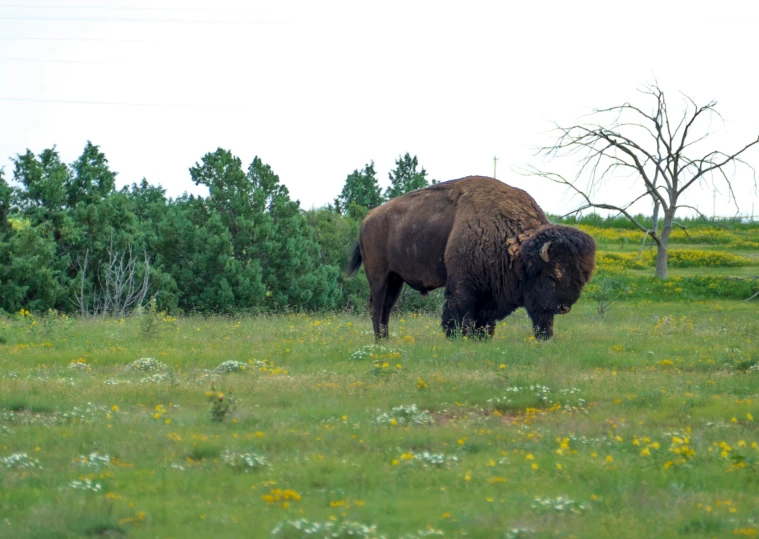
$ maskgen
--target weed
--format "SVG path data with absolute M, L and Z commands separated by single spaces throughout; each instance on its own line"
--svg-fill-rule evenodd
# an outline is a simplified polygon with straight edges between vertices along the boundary
M 618 280 L 610 278 L 601 278 L 598 282 L 594 282 L 587 292 L 589 298 L 596 302 L 598 317 L 602 317 L 608 312 L 612 305 L 620 299 L 626 291 Z
M 222 390 L 217 391 L 212 383 L 211 390 L 206 392 L 206 398 L 211 407 L 210 412 L 212 422 L 223 423 L 228 415 L 233 412 L 237 402 L 231 389 L 226 391 Z

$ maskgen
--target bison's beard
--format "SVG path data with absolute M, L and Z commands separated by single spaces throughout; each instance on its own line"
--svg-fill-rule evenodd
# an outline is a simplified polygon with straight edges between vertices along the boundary
M 554 313 L 547 311 L 534 311 L 528 313 L 532 321 L 535 338 L 539 340 L 547 340 L 553 336 Z

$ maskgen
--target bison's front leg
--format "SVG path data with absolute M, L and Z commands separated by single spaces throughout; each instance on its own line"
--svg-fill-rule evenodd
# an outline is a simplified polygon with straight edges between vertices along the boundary
M 441 319 L 441 325 L 447 337 L 453 337 L 457 336 L 459 332 L 465 336 L 469 335 L 476 327 L 476 322 L 473 317 L 473 306 L 468 303 L 457 298 L 452 295 L 446 290 L 445 296 L 446 296 Z
M 474 330 L 474 334 L 481 339 L 488 339 L 494 337 L 495 327 L 496 326 L 495 322 L 488 321 L 478 320 L 475 325 Z
M 545 341 L 553 336 L 554 313 L 549 311 L 534 311 L 528 313 L 533 324 L 534 335 L 536 339 Z

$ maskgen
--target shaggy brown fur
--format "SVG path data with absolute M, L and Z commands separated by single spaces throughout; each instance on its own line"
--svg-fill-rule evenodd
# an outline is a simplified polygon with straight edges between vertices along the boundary
M 525 307 L 532 321 L 536 337 L 547 339 L 552 336 L 554 314 L 567 314 L 594 270 L 595 244 L 590 236 L 574 228 L 550 224 L 536 202 L 525 192 L 488 177 L 473 176 L 441 183 L 398 197 L 369 212 L 361 224 L 358 242 L 347 269 L 347 275 L 353 274 L 363 262 L 370 286 L 370 309 L 376 338 L 387 336 L 390 313 L 405 283 L 424 294 L 431 290 L 445 286 L 445 301 L 442 314 L 442 325 L 448 336 L 460 330 L 465 334 L 475 331 L 492 335 L 497 322 L 521 306 Z

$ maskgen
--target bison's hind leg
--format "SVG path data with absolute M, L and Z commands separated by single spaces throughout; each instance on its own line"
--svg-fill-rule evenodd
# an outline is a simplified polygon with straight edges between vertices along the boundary
M 371 317 L 376 341 L 380 340 L 382 337 L 386 336 L 387 328 L 382 329 L 381 320 L 384 302 L 387 289 L 387 282 L 386 278 L 378 279 L 373 279 L 369 278 L 370 288 L 370 295 L 369 304 Z
M 390 314 L 400 294 L 404 282 L 400 276 L 392 272 L 381 277 L 369 276 L 370 288 L 370 311 L 376 340 L 389 337 L 389 333 L 388 329 Z
M 386 292 L 383 304 L 380 325 L 384 333 L 383 337 L 388 337 L 389 331 L 389 321 L 392 310 L 396 303 L 401 293 L 404 282 L 402 278 L 398 274 L 391 272 L 387 279 L 387 283 Z

